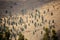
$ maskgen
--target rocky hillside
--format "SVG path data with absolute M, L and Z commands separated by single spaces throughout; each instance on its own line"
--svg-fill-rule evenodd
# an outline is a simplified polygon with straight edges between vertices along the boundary
M 34 8 L 26 10 L 27 9 L 21 10 L 20 14 L 17 15 L 17 11 L 16 10 L 16 14 L 10 14 L 9 16 L 5 16 L 3 15 L 0 19 L 0 26 L 3 26 L 5 24 L 8 28 L 9 26 L 9 30 L 11 30 L 11 34 L 12 40 L 15 40 L 14 36 L 14 34 L 17 40 L 18 38 L 19 31 L 20 33 L 21 31 L 23 35 L 29 40 L 41 40 L 42 36 L 43 38 L 44 30 L 43 31 L 44 27 L 48 27 L 49 28 L 51 26 L 57 30 L 57 32 L 60 28 L 59 25 L 60 27 L 60 16 L 59 18 L 60 14 L 60 1 L 52 1 L 54 2 L 47 3 L 39 7 Z M 9 13 L 6 9 L 5 13 Z M 12 6 L 11 7 L 12 9 Z M 3 13 L 4 13 L 4 12 L 3 11 Z M 14 12 L 13 11 L 13 13 L 14 13 Z M 19 12 L 18 11 L 18 13 L 19 13 Z M 22 13 L 22 14 L 21 15 L 21 13 Z M 0 13 L 0 15 L 1 15 L 1 14 Z M 4 17 L 3 18 L 3 16 L 4 16 Z

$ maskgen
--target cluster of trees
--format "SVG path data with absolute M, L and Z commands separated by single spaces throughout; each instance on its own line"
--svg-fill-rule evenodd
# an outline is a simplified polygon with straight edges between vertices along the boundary
M 43 37 L 43 40 L 58 40 L 58 37 L 55 30 L 53 29 L 45 28 L 44 31 L 45 29 L 45 33 Z
M 8 27 L 4 25 L 2 26 L 0 26 L 0 40 L 11 40 L 10 38 L 10 34 L 11 35 Z M 23 36 L 21 32 L 20 31 L 18 40 L 26 40 L 28 39 L 25 39 L 24 34 Z
M 9 40 L 10 34 L 9 29 L 8 31 L 8 27 L 4 26 L 0 26 L 0 40 Z

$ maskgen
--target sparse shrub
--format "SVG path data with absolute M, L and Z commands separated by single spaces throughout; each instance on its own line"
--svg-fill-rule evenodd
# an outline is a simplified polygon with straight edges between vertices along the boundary
M 17 40 L 27 40 L 21 32 L 19 34 L 19 39 Z

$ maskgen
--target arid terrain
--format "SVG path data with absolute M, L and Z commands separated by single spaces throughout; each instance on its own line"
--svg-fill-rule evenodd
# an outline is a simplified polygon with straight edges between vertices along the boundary
M 25 36 L 25 38 L 27 38 L 28 40 L 42 40 L 43 34 L 44 34 L 44 30 L 43 29 L 44 27 L 48 27 L 49 29 L 50 25 L 53 25 L 53 27 L 55 28 L 58 34 L 58 31 L 60 30 L 60 1 L 58 0 L 58 1 L 52 1 L 52 2 L 49 2 L 37 7 L 33 7 L 30 9 L 31 6 L 33 5 L 30 6 L 27 6 L 27 7 L 25 6 L 25 8 L 23 7 L 21 9 L 19 9 L 20 6 L 21 5 L 17 6 L 17 8 L 14 6 L 14 8 L 13 7 L 9 5 L 12 9 L 9 8 L 9 7 L 5 8 L 5 9 L 4 8 L 0 8 L 0 10 L 3 10 L 2 12 L 0 11 L 1 13 L 0 15 L 1 16 L 0 19 L 2 19 L 2 23 L 0 23 L 0 25 L 2 25 L 5 24 L 6 26 L 9 27 L 9 30 L 13 30 L 11 31 L 12 40 L 15 40 L 14 36 L 12 36 L 12 35 L 15 35 L 16 38 L 16 40 L 18 39 L 18 34 L 19 32 L 22 32 L 22 33 Z M 7 11 L 7 8 L 8 8 L 8 11 Z M 27 5 L 26 3 L 25 5 Z M 19 10 L 21 10 L 20 12 Z M 11 13 L 10 11 L 12 11 Z M 4 13 L 6 13 L 5 15 Z M 15 4 L 16 5 L 16 3 Z M 15 10 L 17 10 L 15 11 Z M 38 3 L 37 3 L 38 4 Z M 33 4 L 34 5 L 34 4 Z M 1 6 L 0 6 L 1 7 Z M 16 8 L 16 9 L 15 9 Z M 26 9 L 25 8 L 26 8 Z M 4 10 L 3 9 L 4 9 Z

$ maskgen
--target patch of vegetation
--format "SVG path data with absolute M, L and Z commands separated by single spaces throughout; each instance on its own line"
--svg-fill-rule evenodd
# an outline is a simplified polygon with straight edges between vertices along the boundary
M 21 32 L 19 34 L 19 39 L 17 40 L 27 40 Z
M 58 40 L 58 37 L 55 30 L 54 29 L 44 28 L 45 33 L 43 37 L 43 40 Z
M 10 34 L 8 27 L 7 28 L 4 24 L 3 26 L 0 26 L 0 40 L 9 40 Z

